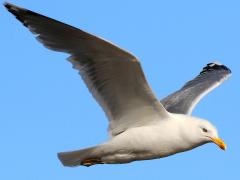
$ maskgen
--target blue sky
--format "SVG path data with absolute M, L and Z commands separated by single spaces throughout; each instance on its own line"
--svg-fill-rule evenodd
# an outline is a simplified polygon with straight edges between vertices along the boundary
M 213 144 L 208 144 L 188 152 L 157 160 L 135 162 L 130 164 L 120 165 L 102 165 L 90 167 L 66 168 L 61 165 L 56 156 L 56 152 L 77 149 L 97 144 L 107 139 L 107 120 L 102 110 L 91 96 L 78 74 L 65 59 L 67 55 L 50 51 L 46 49 L 34 39 L 33 35 L 8 13 L 2 5 L 0 9 L 1 29 L 1 50 L 0 73 L 1 90 L 0 97 L 0 140 L 1 144 L 0 157 L 0 179 L 44 179 L 71 180 L 88 178 L 92 180 L 97 179 L 166 179 L 234 179 L 239 178 L 240 150 L 239 130 L 240 124 L 238 115 L 239 107 L 240 61 L 240 1 L 207 0 L 195 1 L 170 1 L 150 0 L 146 1 L 132 0 L 113 1 L 109 0 L 94 1 L 72 0 L 65 1 L 49 0 L 36 1 L 28 0 L 12 0 L 11 2 L 75 26 L 111 41 L 136 55 L 140 59 L 147 78 L 155 93 L 161 98 L 181 87 L 182 84 L 199 73 L 203 66 L 212 61 L 217 60 L 231 68 L 233 74 L 229 80 L 202 100 L 194 111 L 193 115 L 208 119 L 218 128 L 220 136 L 224 139 L 228 146 L 226 153 Z

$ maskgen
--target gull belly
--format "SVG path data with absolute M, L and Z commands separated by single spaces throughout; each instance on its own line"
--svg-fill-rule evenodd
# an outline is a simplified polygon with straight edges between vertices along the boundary
M 102 161 L 109 164 L 114 163 L 126 163 L 138 160 L 143 160 L 160 158 L 168 156 L 176 153 L 185 151 L 192 148 L 194 145 L 186 143 L 181 135 L 181 126 L 174 126 L 171 124 L 177 124 L 173 122 L 175 120 L 169 120 L 165 122 L 160 122 L 152 125 L 140 127 L 136 127 L 128 130 L 124 132 L 113 138 L 105 144 L 102 144 L 101 147 L 102 151 L 106 151 L 106 156 L 102 156 Z

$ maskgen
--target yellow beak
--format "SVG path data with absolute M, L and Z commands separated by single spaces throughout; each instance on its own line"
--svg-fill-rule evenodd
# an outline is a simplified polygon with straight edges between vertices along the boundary
M 214 138 L 210 137 L 210 138 L 212 141 L 213 142 L 217 145 L 223 150 L 226 150 L 226 145 L 222 139 L 218 138 Z

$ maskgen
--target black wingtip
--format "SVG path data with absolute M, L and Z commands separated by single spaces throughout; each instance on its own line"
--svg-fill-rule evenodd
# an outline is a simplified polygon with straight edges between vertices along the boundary
M 19 21 L 23 23 L 23 25 L 27 27 L 27 25 L 24 21 L 24 20 L 23 16 L 27 14 L 29 11 L 29 10 L 22 8 L 10 3 L 6 2 L 2 5 L 4 5 L 6 9 L 16 17 Z
M 17 12 L 21 9 L 23 8 L 20 8 L 10 3 L 6 2 L 3 4 L 8 11 L 15 15 L 17 15 Z
M 208 63 L 203 69 L 200 74 L 203 74 L 210 71 L 217 70 L 224 70 L 228 72 L 230 74 L 231 74 L 231 70 L 226 66 L 218 62 L 211 62 L 213 63 Z
M 11 12 L 11 10 L 13 6 L 11 3 L 5 2 L 3 4 L 8 11 Z
M 2 4 L 8 9 L 11 5 L 11 3 L 5 2 Z
M 16 5 L 6 2 L 3 3 L 5 4 L 3 4 L 7 10 L 11 12 L 14 11 L 18 11 L 18 9 L 23 9 L 21 8 L 16 6 Z
M 5 2 L 2 4 L 6 7 L 5 8 L 9 9 L 10 7 L 10 3 L 6 2 Z

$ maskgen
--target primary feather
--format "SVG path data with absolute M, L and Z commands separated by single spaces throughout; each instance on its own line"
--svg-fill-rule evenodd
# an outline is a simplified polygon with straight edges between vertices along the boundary
M 224 82 L 230 75 L 231 74 L 231 70 L 224 65 L 221 64 L 216 62 L 215 62 L 207 64 L 203 69 L 198 76 L 188 82 L 179 90 L 173 93 L 161 100 L 161 102 L 163 105 L 169 112 L 182 114 L 189 114 L 189 116 L 196 105 L 204 96 Z

